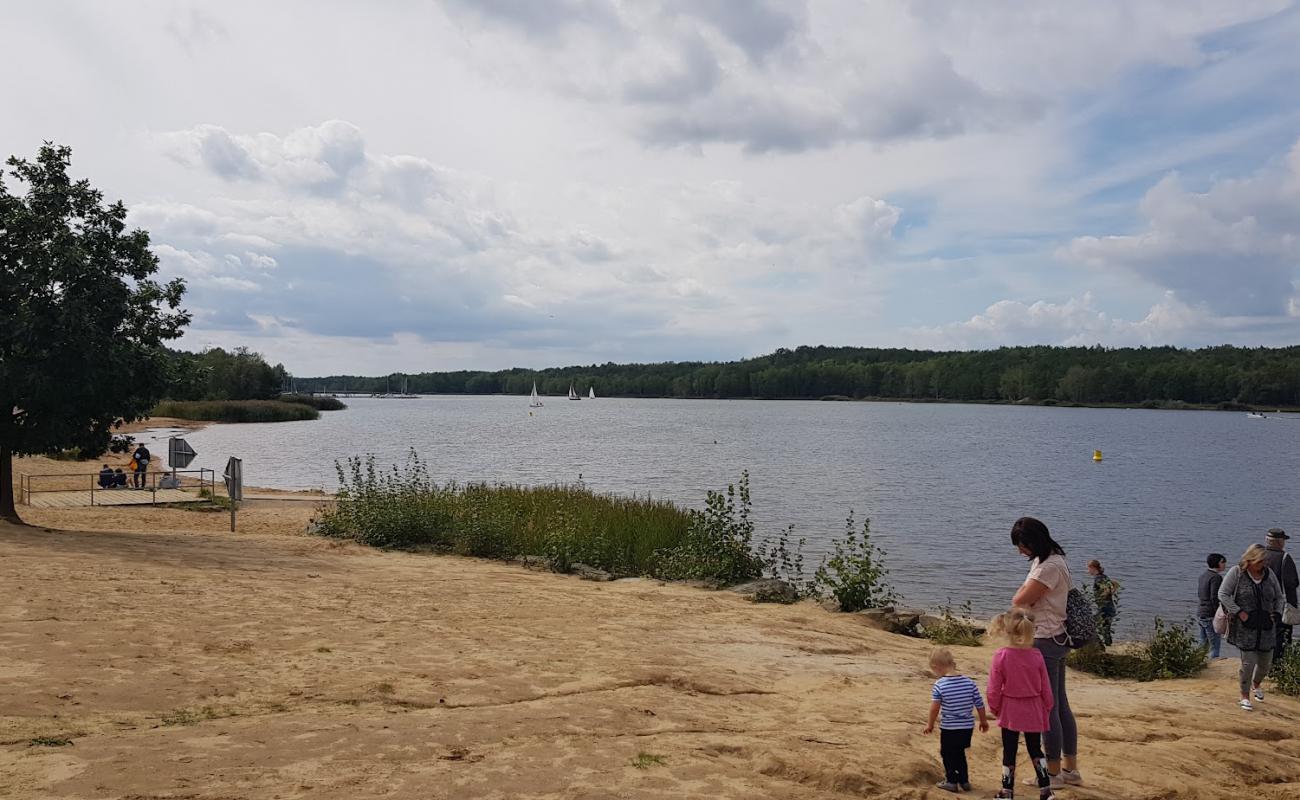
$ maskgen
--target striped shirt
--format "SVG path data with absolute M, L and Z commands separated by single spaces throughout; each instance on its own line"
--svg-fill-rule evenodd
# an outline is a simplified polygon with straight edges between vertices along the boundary
M 972 729 L 975 727 L 973 708 L 985 709 L 985 705 L 977 684 L 971 679 L 963 675 L 948 675 L 937 680 L 932 688 L 932 699 L 940 702 L 940 730 Z

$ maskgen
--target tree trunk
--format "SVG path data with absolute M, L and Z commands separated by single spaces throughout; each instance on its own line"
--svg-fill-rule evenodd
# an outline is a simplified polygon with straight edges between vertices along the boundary
M 8 444 L 0 443 L 0 519 L 17 524 L 24 524 L 17 514 L 15 508 L 13 488 L 12 454 Z

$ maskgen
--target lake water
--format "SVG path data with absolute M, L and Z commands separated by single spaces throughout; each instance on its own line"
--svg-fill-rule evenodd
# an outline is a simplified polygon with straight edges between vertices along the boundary
M 606 399 L 571 401 L 556 397 L 530 417 L 526 397 L 439 396 L 408 400 L 348 398 L 349 408 L 310 422 L 213 426 L 186 437 L 199 453 L 194 465 L 221 469 L 229 455 L 242 456 L 247 485 L 335 490 L 334 461 L 372 452 L 382 465 L 401 462 L 413 446 L 440 479 L 538 484 L 582 480 L 595 491 L 659 496 L 699 508 L 708 488 L 721 488 L 749 469 L 760 537 L 793 523 L 814 567 L 850 509 L 870 519 L 874 539 L 886 549 L 894 583 L 910 603 L 927 606 L 971 600 L 981 615 L 1002 609 L 1024 577 L 1025 563 L 1008 541 L 1009 526 L 1020 515 L 1040 516 L 1066 548 L 1076 582 L 1086 580 L 1086 560 L 1097 557 L 1122 585 L 1120 630 L 1148 627 L 1153 615 L 1180 620 L 1194 612 L 1196 580 L 1210 551 L 1224 552 L 1233 561 L 1271 525 L 1300 531 L 1300 420 L 1248 420 L 1243 413 L 874 403 Z M 1091 460 L 1094 448 L 1105 452 L 1101 464 Z

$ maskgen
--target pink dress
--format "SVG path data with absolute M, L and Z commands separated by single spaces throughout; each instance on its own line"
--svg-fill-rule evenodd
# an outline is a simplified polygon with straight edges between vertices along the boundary
M 1050 729 L 1049 714 L 1054 701 L 1044 658 L 1037 648 L 1015 648 L 1007 647 L 998 650 L 991 663 L 986 694 L 989 708 L 997 717 L 999 726 L 1005 729 L 1021 732 L 1044 732 Z

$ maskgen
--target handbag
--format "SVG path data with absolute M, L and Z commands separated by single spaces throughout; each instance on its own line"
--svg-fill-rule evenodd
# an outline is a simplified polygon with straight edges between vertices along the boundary
M 1287 603 L 1281 617 L 1282 624 L 1286 626 L 1293 626 L 1300 625 L 1300 608 L 1294 605 Z
M 1229 618 L 1223 607 L 1219 606 L 1213 618 L 1212 627 L 1216 634 L 1223 635 L 1227 634 L 1229 623 Z

